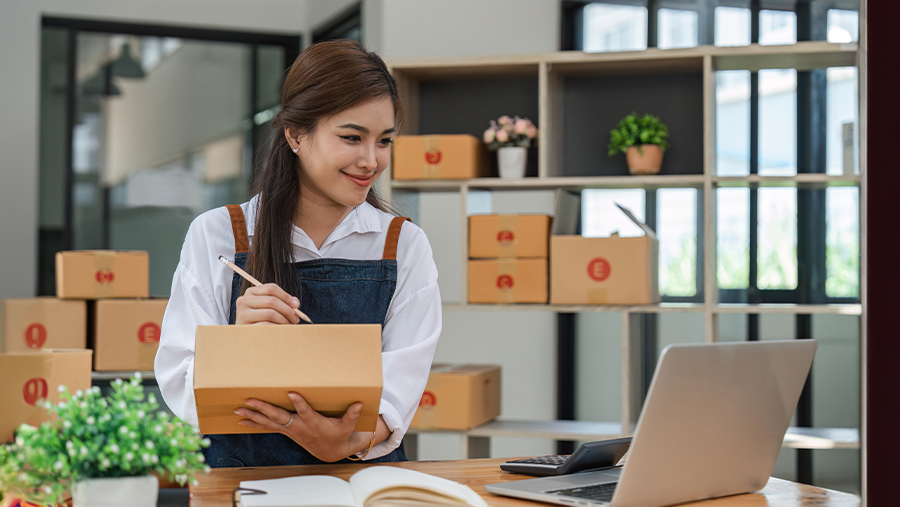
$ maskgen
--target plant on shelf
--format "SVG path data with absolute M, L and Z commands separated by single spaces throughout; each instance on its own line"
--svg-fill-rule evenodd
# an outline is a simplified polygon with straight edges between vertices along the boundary
M 195 482 L 194 473 L 209 471 L 200 449 L 209 445 L 209 441 L 200 437 L 197 429 L 160 410 L 154 394 L 145 395 L 140 375 L 136 373 L 127 383 L 119 379 L 112 382 L 112 392 L 104 397 L 98 387 L 72 394 L 65 386 L 60 386 L 60 401 L 57 406 L 45 400 L 40 402 L 51 415 L 50 420 L 35 427 L 24 424 L 18 428 L 14 442 L 0 446 L 0 491 L 27 501 L 43 504 L 63 502 L 71 491 L 74 507 L 94 504 L 101 494 L 105 502 L 115 502 L 114 494 L 125 493 L 121 505 L 156 505 L 158 488 L 157 474 L 181 485 Z
M 512 117 L 505 115 L 495 120 L 491 120 L 489 126 L 483 134 L 483 139 L 489 150 L 498 150 L 498 165 L 501 178 L 522 178 L 525 174 L 527 155 L 527 150 L 537 138 L 538 130 L 529 118 Z
M 634 174 L 659 174 L 664 152 L 669 146 L 668 141 L 668 128 L 655 115 L 645 114 L 642 118 L 633 112 L 621 120 L 616 128 L 610 132 L 609 157 L 615 156 L 618 152 L 625 153 L 630 172 Z

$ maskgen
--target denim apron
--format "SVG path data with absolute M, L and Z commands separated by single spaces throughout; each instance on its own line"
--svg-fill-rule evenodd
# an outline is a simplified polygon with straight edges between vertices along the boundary
M 301 283 L 300 308 L 316 324 L 385 324 L 386 315 L 397 284 L 397 268 L 396 255 L 401 227 L 406 218 L 398 217 L 392 220 L 386 239 L 383 259 L 362 261 L 339 259 L 322 259 L 293 263 L 293 281 Z M 242 434 L 208 435 L 212 445 L 203 451 L 207 464 L 212 467 L 246 467 L 315 464 L 324 463 L 288 437 L 278 433 L 264 434 Z M 234 263 L 242 268 L 246 266 L 249 244 L 243 212 L 239 205 L 228 205 L 236 246 Z M 243 280 L 236 272 L 232 281 L 231 304 L 229 324 L 236 322 L 236 300 L 240 296 Z M 385 456 L 367 461 L 371 463 L 407 461 L 401 442 L 401 446 Z M 353 463 L 346 458 L 336 463 Z

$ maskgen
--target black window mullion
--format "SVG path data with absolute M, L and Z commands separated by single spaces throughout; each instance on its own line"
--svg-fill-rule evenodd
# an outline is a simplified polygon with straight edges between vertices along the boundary
M 68 36 L 66 71 L 67 75 L 66 82 L 66 97 L 65 101 L 66 113 L 65 160 L 65 181 L 64 226 L 62 246 L 66 250 L 74 250 L 74 183 L 75 179 L 74 168 L 74 134 L 76 123 L 77 78 L 76 74 L 77 56 L 77 30 L 71 26 L 67 26 Z
M 647 45 L 648 48 L 654 48 L 658 47 L 658 15 L 660 7 L 660 3 L 659 0 L 648 0 L 647 8 L 648 12 Z

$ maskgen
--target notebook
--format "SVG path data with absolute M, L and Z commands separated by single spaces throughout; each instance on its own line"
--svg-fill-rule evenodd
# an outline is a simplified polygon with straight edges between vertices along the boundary
M 482 498 L 470 488 L 452 481 L 416 471 L 390 466 L 373 466 L 354 474 L 348 482 L 335 477 L 322 475 L 293 477 L 278 479 L 240 482 L 240 487 L 265 493 L 240 492 L 239 507 L 315 507 L 319 506 L 348 507 L 393 507 L 456 506 L 489 507 Z

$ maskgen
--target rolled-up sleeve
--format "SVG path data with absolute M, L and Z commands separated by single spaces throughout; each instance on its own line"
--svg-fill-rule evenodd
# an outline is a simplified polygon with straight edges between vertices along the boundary
M 382 341 L 383 386 L 380 413 L 392 433 L 385 441 L 373 447 L 365 459 L 372 459 L 386 455 L 398 447 L 412 420 L 425 387 L 442 326 L 441 300 L 437 280 L 437 270 L 433 260 L 431 248 L 423 231 L 411 224 L 403 227 L 398 250 L 398 284 L 386 318 Z

